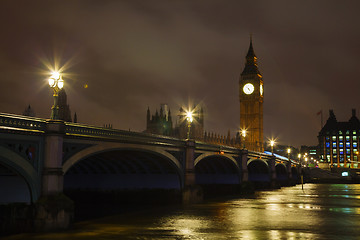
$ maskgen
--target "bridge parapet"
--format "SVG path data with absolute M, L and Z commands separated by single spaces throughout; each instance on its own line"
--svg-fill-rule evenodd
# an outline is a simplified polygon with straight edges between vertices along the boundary
M 127 142 L 136 143 L 143 143 L 160 145 L 167 146 L 180 146 L 185 147 L 186 141 L 185 139 L 179 139 L 166 136 L 137 132 L 99 127 L 93 126 L 74 123 L 70 123 L 66 122 L 65 132 L 67 136 L 77 137 L 94 138 L 103 140 Z
M 46 120 L 44 119 L 37 118 L 25 116 L 4 113 L 0 113 L 0 127 L 1 131 L 6 131 L 19 130 L 28 132 L 39 133 L 43 133 L 45 132 L 46 124 Z

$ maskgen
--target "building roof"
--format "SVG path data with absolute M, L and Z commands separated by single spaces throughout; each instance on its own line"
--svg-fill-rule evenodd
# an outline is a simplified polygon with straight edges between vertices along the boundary
M 360 122 L 356 115 L 355 109 L 352 109 L 352 115 L 348 122 L 338 122 L 333 111 L 334 110 L 329 110 L 329 117 L 326 123 L 319 133 L 319 135 L 324 135 L 328 133 L 326 132 L 339 131 L 356 130 L 360 130 Z

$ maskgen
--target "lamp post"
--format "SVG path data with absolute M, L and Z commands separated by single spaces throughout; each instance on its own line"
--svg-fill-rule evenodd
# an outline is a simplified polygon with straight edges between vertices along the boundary
M 245 149 L 245 145 L 246 131 L 244 128 L 242 131 L 241 129 L 241 134 L 243 138 L 243 149 Z
M 287 150 L 288 156 L 288 160 L 290 163 L 290 158 L 291 148 L 288 148 Z
M 274 140 L 270 140 L 270 143 L 272 155 L 274 155 L 273 150 L 274 144 L 275 146 L 275 141 Z
M 301 154 L 299 152 L 298 156 L 300 165 L 301 167 Z
M 193 121 L 193 118 L 191 110 L 190 112 L 189 110 L 186 114 L 186 119 L 188 123 L 187 139 L 190 139 L 190 135 L 191 125 Z
M 52 106 L 52 110 L 50 119 L 54 120 L 58 120 L 59 118 L 59 112 L 58 97 L 59 91 L 63 88 L 64 84 L 64 82 L 61 75 L 57 72 L 53 72 L 53 73 L 48 80 L 49 86 L 53 89 L 54 105 Z

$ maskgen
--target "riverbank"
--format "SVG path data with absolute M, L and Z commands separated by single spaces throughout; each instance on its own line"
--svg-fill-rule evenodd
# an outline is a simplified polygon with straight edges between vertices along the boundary
M 338 168 L 329 169 L 329 170 L 317 168 L 304 168 L 303 171 L 305 183 L 321 183 L 342 184 L 360 184 L 360 169 Z

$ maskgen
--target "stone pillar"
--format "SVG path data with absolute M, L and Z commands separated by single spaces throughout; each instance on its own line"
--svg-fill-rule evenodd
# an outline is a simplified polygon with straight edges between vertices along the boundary
M 185 173 L 184 184 L 185 186 L 190 185 L 195 185 L 196 181 L 195 178 L 194 159 L 195 161 L 195 141 L 191 140 L 187 140 L 186 144 L 185 155 Z
M 241 182 L 247 182 L 249 179 L 248 169 L 247 167 L 248 155 L 248 151 L 245 149 L 244 148 L 241 152 Z
M 65 229 L 69 227 L 73 221 L 73 202 L 63 194 L 63 174 L 62 167 L 63 145 L 63 138 L 65 134 L 65 126 L 63 121 L 55 120 L 49 120 L 46 127 L 44 159 L 42 175 L 42 191 L 41 196 L 35 205 L 36 207 L 36 216 L 34 222 L 35 229 L 38 231 L 50 231 L 54 230 Z
M 187 140 L 186 144 L 185 153 L 185 164 L 184 168 L 185 170 L 184 181 L 184 185 L 182 193 L 183 203 L 188 204 L 200 202 L 203 200 L 203 192 L 200 186 L 196 185 L 195 172 L 194 164 L 195 156 L 195 141 L 193 140 Z
M 273 188 L 279 188 L 279 185 L 277 181 L 276 171 L 275 164 L 276 157 L 273 155 L 272 155 L 269 161 L 270 175 L 270 187 Z
M 63 189 L 63 177 L 62 166 L 63 144 L 63 138 L 65 131 L 64 122 L 54 120 L 50 120 L 47 124 L 45 142 L 45 147 L 44 162 L 42 182 L 42 195 L 44 196 L 62 193 Z
M 291 172 L 292 168 L 290 160 L 289 163 L 288 161 L 286 165 L 287 171 L 287 173 L 289 182 L 293 181 L 292 180 L 292 170 Z

